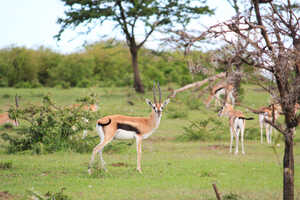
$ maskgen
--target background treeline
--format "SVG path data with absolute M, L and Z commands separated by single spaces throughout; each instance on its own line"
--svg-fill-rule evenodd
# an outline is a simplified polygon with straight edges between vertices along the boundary
M 36 50 L 19 47 L 11 47 L 0 50 L 0 87 L 32 88 L 37 87 L 60 87 L 64 88 L 75 87 L 88 87 L 95 86 L 99 87 L 112 86 L 133 86 L 133 76 L 131 64 L 131 59 L 127 45 L 123 42 L 112 40 L 107 40 L 88 45 L 82 51 L 69 54 L 63 54 L 55 52 L 53 50 L 42 47 Z M 182 85 L 189 83 L 193 81 L 202 79 L 204 75 L 201 73 L 193 77 L 189 72 L 181 51 L 170 51 L 158 52 L 144 48 L 140 51 L 139 58 L 139 63 L 143 84 L 149 89 L 153 83 L 153 80 L 159 81 L 162 85 L 173 82 Z M 209 67 L 209 55 L 201 52 L 194 52 L 197 56 L 203 58 L 203 64 Z

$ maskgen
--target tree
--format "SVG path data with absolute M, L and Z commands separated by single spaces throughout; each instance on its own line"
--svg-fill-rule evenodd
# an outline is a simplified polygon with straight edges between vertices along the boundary
M 280 132 L 284 136 L 285 148 L 283 162 L 283 200 L 289 200 L 294 199 L 294 163 L 293 140 L 295 128 L 300 123 L 300 115 L 296 113 L 296 103 L 299 103 L 300 91 L 300 38 L 299 34 L 300 28 L 300 22 L 299 13 L 300 4 L 296 4 L 296 1 L 286 0 L 285 1 L 273 0 L 264 1 L 260 0 L 252 0 L 250 7 L 242 14 L 238 17 L 231 20 L 214 26 L 208 31 L 215 36 L 222 36 L 222 38 L 231 38 L 227 40 L 235 43 L 239 39 L 244 41 L 249 45 L 241 55 L 236 51 L 236 55 L 240 57 L 242 61 L 274 77 L 277 88 L 278 100 L 281 105 L 285 121 L 284 125 L 273 121 L 266 121 Z M 249 54 L 245 57 L 245 53 Z
M 144 93 L 144 88 L 141 79 L 138 66 L 138 54 L 139 50 L 149 38 L 151 34 L 159 28 L 170 26 L 174 26 L 181 25 L 186 26 L 194 18 L 199 18 L 199 15 L 213 13 L 208 7 L 204 5 L 205 1 L 189 0 L 171 0 L 167 1 L 149 0 L 83 0 L 62 0 L 68 9 L 64 12 L 66 16 L 58 19 L 58 24 L 61 24 L 61 28 L 59 32 L 55 37 L 59 40 L 63 32 L 67 29 L 71 27 L 75 28 L 80 25 L 91 25 L 93 22 L 100 25 L 107 21 L 111 21 L 115 23 L 115 27 L 120 28 L 126 39 L 126 41 L 130 51 L 134 76 L 134 86 L 137 92 Z M 144 28 L 143 38 L 139 42 L 137 38 L 137 34 L 142 35 L 139 31 L 140 26 Z

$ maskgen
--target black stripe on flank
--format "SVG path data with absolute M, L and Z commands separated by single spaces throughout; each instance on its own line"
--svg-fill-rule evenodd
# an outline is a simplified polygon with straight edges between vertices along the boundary
M 110 120 L 106 123 L 102 123 L 98 122 L 98 125 L 101 126 L 106 126 L 110 124 L 111 123 L 111 119 L 108 119 Z
M 136 134 L 140 134 L 140 131 L 135 127 L 131 125 L 122 123 L 117 123 L 117 129 L 122 129 L 123 130 L 136 132 Z
M 255 119 L 252 117 L 248 117 L 250 118 L 244 117 L 237 117 L 240 119 L 251 120 Z
M 219 91 L 225 88 L 222 87 L 218 89 L 215 91 L 215 94 Z

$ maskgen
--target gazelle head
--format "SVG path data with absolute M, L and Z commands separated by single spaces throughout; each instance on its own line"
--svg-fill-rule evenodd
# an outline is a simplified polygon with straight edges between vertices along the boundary
M 218 115 L 220 117 L 228 115 L 228 112 L 231 110 L 233 110 L 233 106 L 231 104 L 227 103 L 225 103 L 225 105 L 219 110 Z
M 154 81 L 153 88 L 153 98 L 154 102 L 153 103 L 148 99 L 146 99 L 146 103 L 150 105 L 152 109 L 155 113 L 157 117 L 160 117 L 162 113 L 162 112 L 165 107 L 170 101 L 169 97 L 168 99 L 166 99 L 162 104 L 161 90 L 158 82 L 157 86 L 159 93 L 159 100 L 157 103 L 156 94 L 155 82 Z

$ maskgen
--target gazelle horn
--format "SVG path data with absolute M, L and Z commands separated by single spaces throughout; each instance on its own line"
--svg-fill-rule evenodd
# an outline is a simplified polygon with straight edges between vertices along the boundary
M 158 81 L 157 87 L 158 85 L 159 95 L 159 103 L 163 102 L 161 101 L 162 99 L 161 95 L 162 97 L 161 92 L 160 86 Z
M 154 104 L 158 103 L 157 102 L 156 100 L 156 96 L 155 89 L 156 89 L 155 86 L 155 80 L 153 83 L 153 92 Z

